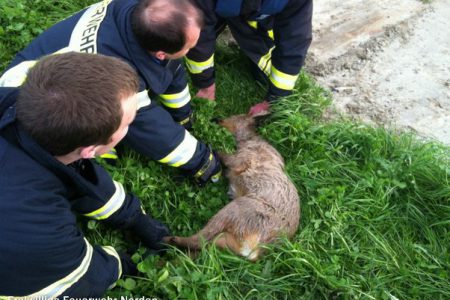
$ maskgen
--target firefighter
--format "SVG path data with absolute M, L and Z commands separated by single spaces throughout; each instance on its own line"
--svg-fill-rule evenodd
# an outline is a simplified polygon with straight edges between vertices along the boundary
M 197 45 L 189 51 L 185 60 L 193 82 L 199 89 L 197 96 L 213 100 L 215 99 L 215 79 L 214 62 L 215 42 L 217 37 L 227 25 L 238 45 L 251 62 L 252 72 L 258 80 L 263 81 L 269 85 L 264 101 L 253 106 L 249 113 L 253 114 L 270 108 L 270 103 L 281 97 L 291 94 L 303 63 L 312 38 L 312 0 L 196 0 L 198 7 L 203 11 L 205 24 L 203 28 Z
M 71 52 L 44 58 L 31 69 L 25 82 L 20 88 L 0 88 L 0 298 L 22 297 L 32 299 L 53 299 L 60 296 L 79 297 L 99 297 L 123 275 L 135 275 L 137 271 L 129 256 L 117 252 L 112 246 L 96 246 L 87 241 L 82 232 L 77 226 L 75 212 L 95 220 L 100 220 L 114 227 L 127 229 L 135 233 L 146 247 L 156 250 L 162 250 L 161 239 L 169 234 L 166 226 L 145 214 L 140 202 L 133 194 L 126 194 L 121 183 L 114 181 L 106 171 L 90 159 L 107 151 L 118 143 L 125 135 L 136 114 L 139 81 L 133 68 L 116 58 L 104 56 Z
M 221 168 L 217 157 L 210 147 L 199 141 L 185 129 L 190 129 L 192 121 L 191 97 L 181 59 L 197 42 L 203 21 L 202 13 L 188 0 L 106 0 L 95 4 L 56 24 L 40 35 L 15 57 L 0 79 L 0 86 L 8 87 L 19 86 L 26 77 L 26 72 L 41 56 L 70 51 L 86 53 L 98 53 L 123 59 L 136 69 L 140 79 L 139 96 L 139 111 L 124 141 L 129 146 L 149 158 L 180 169 L 187 176 L 192 177 L 200 186 L 211 180 L 216 181 L 220 175 Z M 110 159 L 117 158 L 113 151 L 103 156 Z

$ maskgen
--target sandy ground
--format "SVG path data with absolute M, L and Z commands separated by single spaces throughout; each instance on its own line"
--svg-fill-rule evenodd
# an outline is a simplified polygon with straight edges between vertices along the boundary
M 450 0 L 435 0 L 430 4 L 425 4 L 417 0 L 351 0 L 344 1 L 332 0 L 315 0 L 314 5 L 314 41 L 309 52 L 306 68 L 322 86 L 329 88 L 333 96 L 333 105 L 328 114 L 332 116 L 343 114 L 368 122 L 400 130 L 410 130 L 422 137 L 434 139 L 450 145 Z

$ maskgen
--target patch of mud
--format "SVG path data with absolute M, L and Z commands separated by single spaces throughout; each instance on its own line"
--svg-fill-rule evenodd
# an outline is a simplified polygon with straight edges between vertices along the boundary
M 344 2 L 333 0 L 317 0 L 315 4 L 314 26 L 315 40 L 311 47 L 306 64 L 307 71 L 314 75 L 319 84 L 330 89 L 333 96 L 333 106 L 327 116 L 343 114 L 366 122 L 402 130 L 410 130 L 421 136 L 438 140 L 450 145 L 450 35 L 447 30 L 450 26 L 450 0 L 436 0 L 431 4 L 424 4 L 418 1 L 404 0 L 378 1 L 370 0 L 366 1 L 350 0 Z

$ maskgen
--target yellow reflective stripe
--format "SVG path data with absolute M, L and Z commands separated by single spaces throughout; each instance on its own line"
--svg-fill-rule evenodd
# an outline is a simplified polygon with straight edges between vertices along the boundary
M 118 156 L 116 154 L 110 153 L 104 153 L 106 154 L 102 154 L 100 157 L 104 159 L 118 159 Z
M 117 259 L 118 263 L 118 276 L 117 280 L 121 278 L 122 274 L 122 265 L 119 254 L 117 252 L 112 246 L 102 246 L 102 249 L 108 254 L 115 257 Z M 109 287 L 109 289 L 112 289 L 116 284 L 116 282 Z
M 257 29 L 258 25 L 257 21 L 248 21 L 246 22 L 250 25 L 249 26 L 255 29 Z M 273 40 L 274 40 L 274 34 L 272 29 L 269 29 L 267 33 L 269 37 Z
M 257 21 L 247 21 L 247 22 L 249 25 L 250 26 L 253 28 L 257 29 Z
M 191 116 L 188 117 L 178 122 L 180 125 L 184 125 L 188 123 L 190 121 L 191 117 Z
M 112 196 L 107 203 L 100 208 L 90 213 L 83 215 L 94 219 L 100 220 L 108 218 L 110 216 L 120 208 L 124 202 L 125 198 L 125 191 L 122 184 L 118 182 L 114 181 L 114 184 L 116 188 L 115 192 Z
M 285 73 L 282 72 L 278 70 L 273 66 L 272 65 L 270 77 L 269 78 L 272 83 L 278 88 L 286 90 L 291 90 L 294 88 L 298 75 L 292 75 Z
M 268 77 L 270 75 L 271 65 L 271 54 L 275 47 L 272 47 L 265 55 L 261 57 L 258 63 L 258 66 L 262 72 L 263 71 Z
M 211 181 L 214 183 L 218 182 L 221 176 L 222 172 L 223 171 L 219 171 L 219 172 L 211 177 Z
M 54 298 L 60 295 L 78 281 L 87 271 L 90 265 L 91 259 L 92 259 L 93 249 L 89 242 L 85 238 L 86 248 L 86 253 L 80 265 L 73 271 L 69 274 L 63 278 L 44 288 L 39 291 L 27 296 L 2 296 L 1 299 L 9 299 L 13 300 L 20 299 L 35 299 L 39 297 L 39 299 L 49 299 Z
M 198 171 L 197 172 L 194 176 L 196 178 L 201 177 L 205 172 L 208 168 L 210 163 L 212 162 L 213 158 L 213 156 L 211 152 L 208 158 L 208 163 L 203 165 L 203 167 Z
M 0 79 L 0 86 L 3 87 L 17 87 L 23 84 L 23 83 L 26 79 L 29 69 L 33 67 L 37 62 L 37 60 L 32 60 L 28 61 L 25 61 L 19 64 L 8 70 L 4 73 Z
M 1 76 L 0 81 L 0 87 L 17 87 L 23 84 L 27 77 L 28 72 L 39 60 L 30 60 L 28 61 L 24 61 L 19 64 L 8 70 Z M 64 53 L 71 51 L 67 46 L 49 55 L 59 54 Z
M 185 135 L 184 139 L 180 145 L 173 150 L 170 154 L 163 158 L 159 160 L 159 162 L 167 164 L 174 167 L 178 167 L 187 163 L 193 156 L 196 150 L 197 146 L 197 140 L 187 131 L 185 131 Z
M 188 86 L 186 86 L 184 90 L 182 92 L 173 94 L 162 94 L 160 95 L 162 104 L 168 107 L 173 108 L 180 108 L 187 104 L 190 101 L 191 97 L 190 95 Z
M 147 106 L 151 104 L 151 100 L 148 94 L 148 90 L 146 90 L 139 92 L 137 95 L 138 105 L 138 109 L 142 108 L 143 107 Z
M 191 74 L 197 74 L 201 73 L 205 70 L 214 66 L 214 53 L 208 60 L 201 62 L 194 61 L 185 57 L 185 59 L 186 65 Z
M 90 53 L 97 53 L 97 34 L 101 23 L 106 15 L 107 7 L 112 0 L 104 0 L 104 1 L 91 5 L 83 14 L 77 23 L 71 35 L 69 45 L 52 54 L 64 53 L 70 51 Z M 23 84 L 26 78 L 29 69 L 36 64 L 37 60 L 29 61 L 25 61 L 5 72 L 0 79 L 0 86 L 5 87 L 17 87 Z
M 118 159 L 117 153 L 115 149 L 113 147 L 112 149 L 107 152 L 107 153 L 100 155 L 101 158 L 110 159 Z

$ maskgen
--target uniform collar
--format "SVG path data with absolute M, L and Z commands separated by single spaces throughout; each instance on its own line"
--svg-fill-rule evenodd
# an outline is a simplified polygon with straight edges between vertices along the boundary
M 15 103 L 17 99 L 19 88 L 0 88 L 0 130 L 5 130 L 2 134 L 9 142 L 16 145 L 39 164 L 48 169 L 59 178 L 74 185 L 89 194 L 95 194 L 87 180 L 71 168 L 63 164 L 47 151 L 40 146 L 33 138 L 29 136 L 17 120 L 16 117 L 16 107 Z
M 16 109 L 15 105 L 19 91 L 19 88 L 0 88 L 0 129 L 4 128 L 15 121 L 16 117 Z

